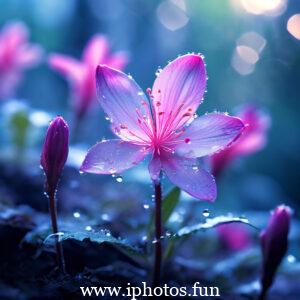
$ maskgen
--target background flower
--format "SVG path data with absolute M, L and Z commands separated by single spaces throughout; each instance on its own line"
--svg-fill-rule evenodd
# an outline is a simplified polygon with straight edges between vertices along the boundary
M 72 103 L 76 113 L 77 118 L 81 119 L 91 106 L 96 92 L 95 73 L 97 65 L 104 64 L 119 69 L 123 69 L 127 63 L 127 55 L 123 52 L 111 53 L 109 41 L 104 35 L 96 34 L 88 42 L 82 54 L 81 60 L 78 60 L 66 55 L 58 54 L 52 54 L 49 58 L 49 63 L 52 68 L 62 74 L 69 82 L 71 86 L 72 99 Z
M 13 95 L 22 77 L 24 70 L 34 67 L 40 62 L 42 54 L 42 48 L 38 45 L 29 43 L 29 32 L 27 26 L 21 22 L 10 22 L 4 25 L 0 33 L 0 100 Z

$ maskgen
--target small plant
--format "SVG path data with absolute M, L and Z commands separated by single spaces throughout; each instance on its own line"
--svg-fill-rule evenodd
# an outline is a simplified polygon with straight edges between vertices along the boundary
M 267 227 L 262 231 L 260 236 L 263 259 L 262 271 L 261 284 L 262 287 L 260 297 L 259 295 L 259 300 L 264 300 L 266 296 L 268 290 L 271 286 L 273 282 L 278 268 L 281 262 L 287 251 L 288 245 L 288 237 L 290 225 L 291 214 L 291 210 L 288 206 L 282 205 L 276 208 L 272 214 Z
M 115 68 L 123 69 L 127 62 L 127 58 L 126 54 L 122 52 L 118 52 L 114 54 L 110 52 L 108 39 L 102 35 L 95 35 L 87 44 L 84 50 L 81 60 L 77 60 L 69 56 L 60 54 L 52 54 L 49 58 L 49 64 L 52 68 L 60 73 L 70 82 L 71 88 L 72 105 L 74 110 L 75 116 L 72 133 L 75 135 L 78 128 L 79 124 L 92 105 L 96 94 L 95 71 L 98 64 L 106 64 Z
M 68 156 L 69 140 L 69 130 L 67 124 L 61 116 L 57 116 L 50 124 L 48 129 L 42 151 L 41 160 L 41 165 L 46 175 L 45 190 L 49 200 L 49 208 L 51 219 L 53 234 L 56 235 L 55 238 L 56 250 L 58 266 L 63 273 L 65 273 L 65 266 L 62 246 L 58 238 L 57 212 L 56 197 L 56 192 L 59 179 Z
M 214 201 L 217 194 L 215 181 L 213 177 L 199 165 L 197 158 L 213 154 L 228 146 L 240 135 L 244 128 L 244 124 L 240 119 L 220 113 L 210 113 L 198 118 L 195 113 L 199 105 L 202 101 L 206 86 L 206 73 L 204 61 L 199 54 L 188 54 L 177 58 L 166 66 L 163 70 L 159 70 L 152 90 L 148 89 L 149 99 L 131 77 L 117 70 L 102 65 L 97 68 L 96 77 L 98 96 L 101 105 L 110 120 L 113 132 L 122 139 L 109 140 L 100 142 L 89 150 L 81 167 L 82 172 L 101 174 L 113 174 L 120 173 L 135 166 L 148 155 L 152 155 L 149 165 L 149 171 L 155 190 L 155 256 L 153 276 L 153 285 L 157 287 L 160 283 L 162 260 L 162 246 L 161 238 L 163 234 L 161 209 L 162 201 L 161 175 L 163 171 L 171 182 L 194 197 L 208 201 Z

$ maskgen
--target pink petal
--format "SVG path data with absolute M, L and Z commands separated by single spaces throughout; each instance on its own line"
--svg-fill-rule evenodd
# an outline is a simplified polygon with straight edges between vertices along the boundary
M 10 22 L 12 23 L 7 23 L 3 28 L 0 34 L 0 44 L 4 43 L 5 47 L 7 47 L 11 49 L 14 49 L 27 42 L 29 34 L 27 26 L 24 23 L 20 22 Z
M 80 169 L 80 171 L 88 173 L 103 174 L 110 174 L 119 173 L 131 168 L 135 166 L 144 159 L 148 152 L 146 148 L 130 143 L 119 140 L 109 140 L 100 142 L 93 146 L 88 152 Z
M 242 132 L 245 126 L 242 121 L 238 118 L 219 113 L 211 113 L 213 114 L 208 114 L 195 119 L 180 138 L 181 142 L 176 146 L 175 151 L 186 157 L 200 157 L 212 154 L 219 151 L 232 143 Z
M 246 155 L 254 153 L 260 150 L 265 147 L 266 141 L 266 133 L 270 125 L 270 119 L 268 115 L 254 106 L 252 105 L 247 105 L 239 112 L 238 117 L 240 117 L 247 126 L 246 130 L 239 140 L 234 146 L 234 152 L 236 156 L 242 155 Z
M 154 153 L 152 158 L 150 162 L 148 167 L 151 179 L 154 181 L 158 180 L 161 172 L 162 167 L 160 158 L 158 154 L 156 153 Z
M 111 67 L 119 70 L 123 70 L 126 65 L 127 65 L 128 61 L 128 55 L 123 50 L 112 55 L 107 59 L 106 64 L 107 65 Z
M 173 131 L 183 126 L 194 114 L 202 100 L 206 85 L 206 71 L 204 63 L 200 55 L 194 54 L 187 54 L 176 59 L 166 66 L 159 74 L 154 83 L 152 92 L 158 130 L 163 135 Z
M 81 63 L 77 60 L 65 55 L 55 54 L 53 54 L 49 56 L 48 62 L 51 67 L 55 70 L 56 70 L 64 76 L 73 81 L 80 81 L 83 75 L 83 69 L 84 69 Z
M 113 131 L 124 140 L 131 141 L 142 144 L 148 144 L 151 142 L 152 120 L 150 109 L 145 95 L 140 88 L 132 78 L 121 72 L 106 66 L 98 66 L 96 74 L 97 90 L 98 98 L 103 109 L 110 119 L 113 124 Z
M 27 46 L 22 49 L 21 48 L 16 58 L 16 64 L 21 67 L 31 67 L 37 64 L 41 61 L 43 53 L 43 49 L 38 45 L 25 45 Z
M 212 175 L 200 167 L 196 159 L 190 159 L 177 156 L 170 154 L 165 154 L 162 158 L 162 166 L 163 170 L 170 181 L 183 190 L 192 196 L 201 200 L 209 201 L 213 202 L 217 195 L 216 183 Z
M 230 223 L 232 224 L 225 224 L 217 227 L 217 230 L 219 234 L 220 238 L 228 249 L 235 251 L 243 250 L 244 249 L 248 248 L 251 244 L 251 237 L 247 229 L 244 224 Z
M 108 55 L 109 51 L 109 43 L 106 37 L 102 35 L 97 34 L 90 39 L 83 53 L 83 61 L 87 64 L 91 66 L 96 69 L 97 65 L 100 64 L 106 63 L 106 59 Z

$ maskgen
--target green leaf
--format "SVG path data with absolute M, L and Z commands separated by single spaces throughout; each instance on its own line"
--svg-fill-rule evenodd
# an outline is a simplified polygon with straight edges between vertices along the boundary
M 240 217 L 226 216 L 217 216 L 219 217 L 211 218 L 207 218 L 205 223 L 200 223 L 193 225 L 184 227 L 179 230 L 174 236 L 174 238 L 180 238 L 187 237 L 199 231 L 203 231 L 209 229 L 222 225 L 232 223 L 241 223 L 257 228 L 251 224 L 250 223 L 248 219 Z
M 26 110 L 21 110 L 16 112 L 11 116 L 10 125 L 11 123 L 12 140 L 18 151 L 21 152 L 25 149 L 26 139 L 29 127 L 30 127 L 30 123 L 28 113 Z
M 180 195 L 180 189 L 177 187 L 175 187 L 169 192 L 163 201 L 162 206 L 162 221 L 164 225 L 169 219 L 177 205 L 179 201 Z
M 108 243 L 113 245 L 124 250 L 137 253 L 140 252 L 138 248 L 131 245 L 125 240 L 123 239 L 114 237 L 108 233 L 103 232 L 105 231 L 95 232 L 89 231 L 85 231 L 83 232 L 63 232 L 65 233 L 59 235 L 59 241 L 65 241 L 71 239 L 76 240 L 82 242 L 85 240 L 88 240 L 97 244 Z
M 162 224 L 165 225 L 169 219 L 176 207 L 179 201 L 180 197 L 180 190 L 177 186 L 169 192 L 163 200 L 162 203 Z M 155 218 L 155 213 L 152 214 L 152 215 L 148 233 L 149 237 L 153 232 L 154 230 Z

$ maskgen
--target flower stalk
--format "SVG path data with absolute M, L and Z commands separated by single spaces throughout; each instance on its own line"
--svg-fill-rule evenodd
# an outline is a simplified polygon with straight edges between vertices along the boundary
M 154 181 L 155 195 L 155 249 L 154 263 L 153 276 L 153 287 L 159 286 L 161 281 L 162 256 L 162 242 L 161 240 L 163 228 L 162 230 L 162 214 L 161 210 L 162 204 L 162 191 L 160 179 L 156 181 Z
M 58 183 L 64 166 L 68 156 L 69 134 L 69 129 L 67 124 L 62 117 L 58 116 L 50 123 L 42 150 L 41 161 L 41 165 L 46 175 L 45 190 L 49 200 L 49 209 L 51 220 L 53 234 L 55 235 L 55 242 L 57 262 L 60 270 L 65 274 L 65 265 L 62 245 L 59 239 L 58 235 L 57 212 L 57 202 L 55 197 Z
M 63 272 L 61 273 L 66 273 L 65 266 L 65 262 L 63 252 L 63 248 L 61 243 L 59 240 L 58 232 L 57 217 L 57 207 L 56 203 L 55 192 L 51 192 L 48 196 L 49 196 L 49 209 L 51 220 L 53 234 L 55 235 L 55 239 L 56 255 L 57 262 L 59 269 Z

